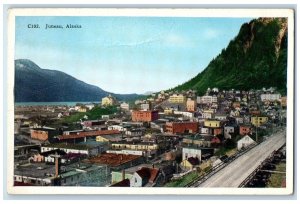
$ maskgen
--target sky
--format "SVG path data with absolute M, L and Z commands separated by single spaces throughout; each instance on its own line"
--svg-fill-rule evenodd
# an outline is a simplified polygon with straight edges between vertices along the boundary
M 250 18 L 241 18 L 165 17 L 52 17 L 42 16 L 38 17 L 18 16 L 16 20 L 15 59 L 30 59 L 43 69 L 59 70 L 87 83 L 98 86 L 106 91 L 123 94 L 134 93 L 142 94 L 147 92 L 164 90 L 174 87 L 187 81 L 202 71 L 208 65 L 210 61 L 218 55 L 238 33 L 242 24 L 250 21 Z M 62 25 L 63 29 L 56 28 L 45 29 L 46 25 Z M 82 28 L 66 28 L 66 24 L 80 25 Z M 38 24 L 40 28 L 28 28 L 28 24 Z

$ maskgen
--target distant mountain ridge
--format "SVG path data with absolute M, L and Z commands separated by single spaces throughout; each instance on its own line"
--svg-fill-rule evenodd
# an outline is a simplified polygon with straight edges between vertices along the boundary
M 218 87 L 218 88 L 227 90 L 232 89 L 248 90 L 253 89 L 260 89 L 264 87 L 276 87 L 282 94 L 286 94 L 287 70 L 287 34 L 288 30 L 287 23 L 287 18 L 258 18 L 242 25 L 238 34 L 220 54 L 210 62 L 208 66 L 201 72 L 193 78 L 186 82 L 172 89 L 180 91 L 192 89 L 196 90 L 198 94 L 204 94 L 208 88 Z
M 15 102 L 56 102 L 71 101 L 77 102 L 84 101 L 100 101 L 101 99 L 109 94 L 111 94 L 120 100 L 134 100 L 141 97 L 140 95 L 134 94 L 116 94 L 108 92 L 96 86 L 88 84 L 73 77 L 63 72 L 54 70 L 43 69 L 41 68 L 33 62 L 27 59 L 19 59 L 15 61 L 15 85 L 14 90 L 15 98 Z

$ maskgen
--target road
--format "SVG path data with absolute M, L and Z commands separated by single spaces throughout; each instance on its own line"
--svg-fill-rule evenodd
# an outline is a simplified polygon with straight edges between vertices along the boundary
M 232 162 L 199 185 L 198 183 L 193 186 L 198 187 L 238 187 L 257 167 L 269 156 L 270 156 L 273 151 L 278 149 L 285 144 L 286 140 L 286 129 L 278 131 L 271 136 L 265 141 L 252 149 Z

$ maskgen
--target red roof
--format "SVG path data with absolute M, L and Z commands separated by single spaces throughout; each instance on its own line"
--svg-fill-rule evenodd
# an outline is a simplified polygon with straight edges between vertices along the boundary
M 157 177 L 159 173 L 159 169 L 153 168 L 142 167 L 141 169 L 136 172 L 140 177 L 145 179 L 149 181 L 147 182 L 149 182 L 153 183 Z
M 60 140 L 73 139 L 87 137 L 95 136 L 104 135 L 119 134 L 121 132 L 117 130 L 101 130 L 99 131 L 91 131 L 83 132 L 79 132 L 76 134 L 66 135 L 62 135 L 57 138 Z
M 129 179 L 125 179 L 117 183 L 111 185 L 111 187 L 130 187 L 130 180 Z
M 105 153 L 85 160 L 85 162 L 89 163 L 100 164 L 104 164 L 108 165 L 112 167 L 115 167 L 123 164 L 137 159 L 143 156 L 137 155 L 133 155 L 119 154 L 109 153 Z
M 14 186 L 33 186 L 33 184 L 20 182 L 16 181 L 14 181 Z

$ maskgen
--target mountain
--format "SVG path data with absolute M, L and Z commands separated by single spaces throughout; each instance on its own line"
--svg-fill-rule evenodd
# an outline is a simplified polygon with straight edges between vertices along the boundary
M 174 88 L 173 90 L 187 90 L 192 89 L 197 90 L 198 94 L 204 94 L 208 88 L 218 87 L 220 89 L 239 89 L 243 90 L 256 89 L 260 89 L 264 87 L 276 87 L 282 94 L 286 94 L 287 70 L 287 33 L 288 29 L 287 24 L 287 18 L 258 18 L 242 25 L 238 34 L 229 44 L 226 49 L 223 49 L 219 55 L 209 63 L 207 67 L 199 74 L 185 83 Z
M 85 101 L 100 101 L 102 97 L 104 97 L 110 94 L 114 95 L 117 99 L 122 100 L 133 100 L 139 98 L 140 96 L 136 94 L 115 94 L 107 92 L 96 86 L 91 85 L 77 79 L 67 74 L 60 71 L 44 69 L 41 68 L 33 62 L 27 59 L 20 59 L 15 61 L 15 85 L 14 89 L 15 97 L 15 102 L 49 102 L 72 101 L 76 102 Z

